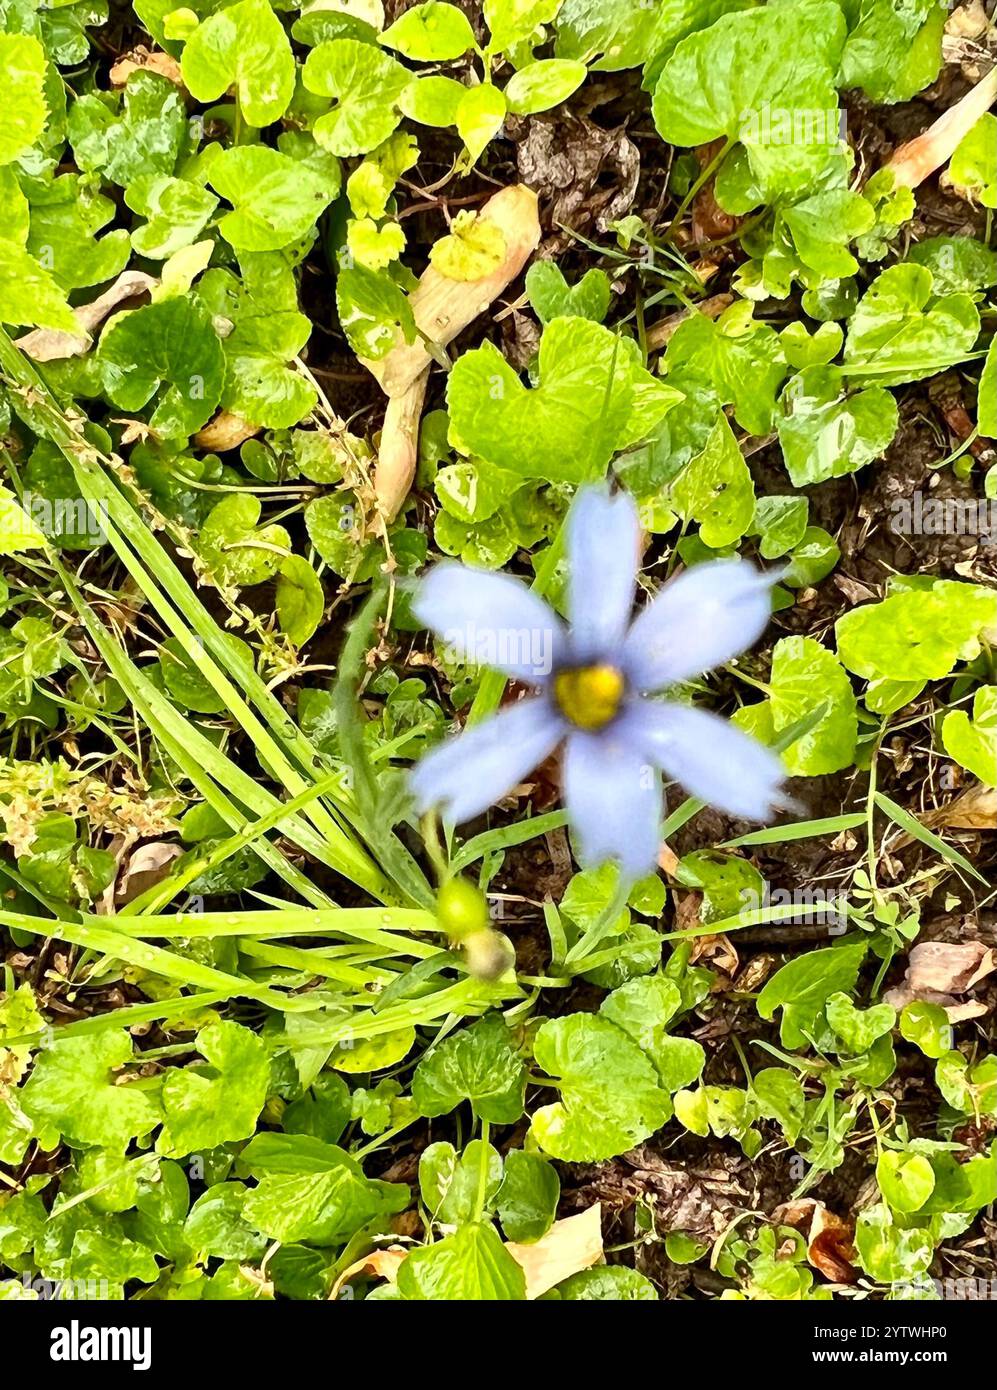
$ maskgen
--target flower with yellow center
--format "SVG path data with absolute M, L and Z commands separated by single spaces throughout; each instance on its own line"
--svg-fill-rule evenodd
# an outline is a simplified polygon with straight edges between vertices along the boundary
M 442 562 L 421 582 L 412 611 L 466 661 L 498 668 L 539 693 L 513 701 L 495 716 L 470 725 L 461 736 L 431 751 L 415 770 L 411 784 L 421 810 L 439 809 L 453 822 L 469 821 L 514 789 L 561 744 L 563 793 L 576 853 L 585 867 L 616 860 L 624 877 L 633 880 L 651 872 L 657 863 L 662 818 L 661 771 L 706 803 L 737 817 L 766 820 L 777 806 L 784 772 L 778 756 L 716 715 L 686 703 L 649 697 L 729 660 L 755 642 L 769 621 L 773 577 L 740 560 L 697 564 L 671 583 L 632 621 L 641 533 L 636 507 L 628 495 L 593 486 L 580 492 L 569 517 L 567 544 L 569 629 L 535 591 L 509 576 Z

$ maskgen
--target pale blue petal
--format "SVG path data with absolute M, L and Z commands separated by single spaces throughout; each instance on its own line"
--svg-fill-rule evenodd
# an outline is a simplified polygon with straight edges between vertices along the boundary
M 633 623 L 624 646 L 624 666 L 635 690 L 655 691 L 718 666 L 751 647 L 767 626 L 771 613 L 770 591 L 779 574 L 763 574 L 745 561 L 730 560 L 699 564 L 669 583 Z
M 661 791 L 658 774 L 645 755 L 627 735 L 623 720 L 596 734 L 573 731 L 566 744 L 563 774 L 564 797 L 580 862 L 591 867 L 615 859 L 625 879 L 636 880 L 655 870 L 660 843 Z
M 567 548 L 569 563 L 569 608 L 573 660 L 579 664 L 600 659 L 612 661 L 627 632 L 633 609 L 640 529 L 635 504 L 627 493 L 610 494 L 606 488 L 594 486 L 580 491 L 569 515 Z
M 445 561 L 433 567 L 419 583 L 412 607 L 415 616 L 445 642 L 455 658 L 494 668 L 531 684 L 542 684 L 555 665 L 562 663 L 567 652 L 564 627 L 548 605 L 515 577 Z
M 627 736 L 643 750 L 646 759 L 662 769 L 668 777 L 680 783 L 687 793 L 730 815 L 751 820 L 768 820 L 785 800 L 780 791 L 785 777 L 784 767 L 776 754 L 725 720 L 713 714 L 687 706 L 653 700 L 637 700 L 627 712 Z
M 428 753 L 412 771 L 411 786 L 420 810 L 438 809 L 445 818 L 457 824 L 475 817 L 506 795 L 552 752 L 565 734 L 566 725 L 544 697 L 521 700 Z

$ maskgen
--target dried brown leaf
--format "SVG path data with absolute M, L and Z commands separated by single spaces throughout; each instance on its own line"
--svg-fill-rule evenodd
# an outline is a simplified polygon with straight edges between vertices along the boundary
M 527 1299 L 536 1299 L 571 1275 L 593 1266 L 603 1258 L 603 1246 L 601 1228 L 601 1205 L 596 1203 L 577 1215 L 555 1221 L 546 1235 L 533 1244 L 506 1243 L 506 1248 L 523 1270 L 526 1277 Z
M 858 1277 L 852 1262 L 855 1256 L 853 1223 L 836 1215 L 821 1202 L 812 1198 L 801 1198 L 784 1203 L 773 1210 L 772 1221 L 791 1226 L 801 1232 L 807 1240 L 808 1258 L 812 1266 L 834 1283 L 855 1283 Z
M 853 1225 L 830 1211 L 819 1202 L 814 1212 L 808 1235 L 808 1258 L 811 1264 L 830 1281 L 837 1283 L 857 1283 L 858 1275 L 852 1263 L 856 1253 L 853 1241 L 854 1229 Z
M 258 433 L 262 427 L 250 423 L 240 416 L 232 412 L 222 410 L 202 429 L 193 438 L 200 448 L 212 452 L 225 452 L 235 448 Z
M 336 1300 L 343 1286 L 359 1273 L 368 1273 L 385 1279 L 391 1284 L 396 1283 L 398 1269 L 408 1254 L 407 1250 L 400 1246 L 392 1246 L 382 1250 L 375 1250 L 357 1260 L 341 1273 L 333 1285 L 329 1295 L 330 1300 Z
M 144 70 L 154 72 L 165 77 L 179 87 L 184 87 L 181 68 L 177 60 L 168 53 L 150 50 L 144 46 L 140 45 L 120 57 L 110 69 L 110 79 L 113 86 L 123 87 L 134 72 Z
M 909 953 L 906 975 L 906 983 L 915 996 L 920 997 L 924 991 L 947 994 L 963 994 L 997 968 L 997 951 L 979 942 L 953 943 L 927 941 L 916 944 Z
M 166 877 L 171 863 L 183 853 L 182 847 L 174 843 L 159 841 L 140 845 L 129 857 L 120 875 L 115 893 L 116 900 L 119 904 L 129 902 Z
M 989 788 L 978 782 L 947 804 L 918 817 L 922 824 L 929 828 L 973 829 L 978 830 L 997 828 L 997 788 Z

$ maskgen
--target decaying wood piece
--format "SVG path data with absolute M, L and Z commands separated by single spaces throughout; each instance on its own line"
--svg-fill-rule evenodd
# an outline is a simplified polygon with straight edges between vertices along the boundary
M 892 171 L 896 186 L 917 187 L 927 178 L 948 162 L 961 140 L 997 99 L 997 66 L 958 102 L 950 108 L 923 133 L 900 147 L 885 166 Z
M 36 361 L 43 362 L 63 359 L 83 354 L 90 346 L 92 332 L 122 303 L 150 291 L 159 285 L 159 280 L 141 271 L 128 270 L 121 273 L 111 285 L 97 299 L 73 309 L 80 333 L 44 328 L 35 329 L 17 339 L 16 343 L 26 355 Z
M 483 279 L 472 282 L 459 282 L 444 276 L 433 265 L 427 268 L 409 299 L 418 331 L 433 343 L 443 347 L 471 324 L 518 275 L 539 243 L 540 231 L 536 195 L 523 185 L 513 185 L 498 192 L 482 207 L 479 218 L 496 224 L 503 236 L 507 253 L 500 265 Z M 361 360 L 389 396 L 401 395 L 431 363 L 433 359 L 420 337 L 411 345 L 400 341 L 379 361 Z
M 416 472 L 420 423 L 430 373 L 427 367 L 403 393 L 389 397 L 374 476 L 376 498 L 381 515 L 389 521 L 394 519 L 406 498 Z
M 536 195 L 523 185 L 513 185 L 498 192 L 482 208 L 479 217 L 496 225 L 504 236 L 505 256 L 496 270 L 474 282 L 453 281 L 432 266 L 427 268 L 409 299 L 421 337 L 409 345 L 401 340 L 379 361 L 360 359 L 390 398 L 373 482 L 380 514 L 388 521 L 393 519 L 408 493 L 415 473 L 419 424 L 432 358 L 424 340 L 443 348 L 483 313 L 520 273 L 541 240 Z

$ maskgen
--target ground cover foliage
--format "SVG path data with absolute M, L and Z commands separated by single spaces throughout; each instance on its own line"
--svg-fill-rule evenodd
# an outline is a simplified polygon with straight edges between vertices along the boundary
M 0 720 L 0 1298 L 472 1300 L 937 1299 L 950 1281 L 992 1280 L 997 1256 L 997 1002 L 996 352 L 997 42 L 993 0 L 461 0 L 325 0 L 321 3 L 0 0 L 0 52 L 7 88 L 0 118 Z M 519 578 L 563 616 L 569 611 L 571 517 L 587 487 L 630 496 L 641 520 L 638 608 L 672 578 L 736 556 L 772 577 L 772 618 L 747 651 L 673 685 L 667 699 L 720 716 L 782 758 L 788 801 L 768 826 L 731 817 L 665 778 L 656 870 L 634 880 L 586 853 L 565 810 L 557 755 L 529 769 L 484 812 L 459 826 L 415 810 L 409 769 L 446 739 L 516 705 L 524 686 L 426 630 L 420 579 L 440 558 Z

